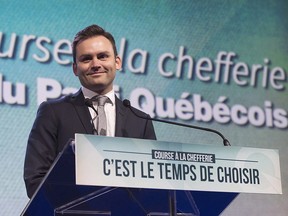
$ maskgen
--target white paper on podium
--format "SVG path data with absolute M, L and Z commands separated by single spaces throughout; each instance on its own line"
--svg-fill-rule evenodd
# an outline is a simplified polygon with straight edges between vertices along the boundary
M 282 194 L 281 177 L 280 173 L 279 154 L 278 150 L 270 149 L 239 147 L 230 147 L 207 145 L 198 145 L 138 139 L 107 137 L 91 135 L 75 134 L 76 180 L 76 184 L 81 185 L 109 186 L 118 187 L 147 188 L 162 189 L 185 190 L 214 191 L 230 192 L 253 193 Z

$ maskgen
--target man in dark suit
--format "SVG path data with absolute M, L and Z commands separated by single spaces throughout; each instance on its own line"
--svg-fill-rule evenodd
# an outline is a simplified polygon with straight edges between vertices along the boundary
M 124 137 L 147 139 L 156 139 L 155 132 L 151 121 L 137 117 L 128 108 L 123 105 L 121 100 L 116 97 L 113 88 L 113 82 L 115 77 L 116 71 L 120 69 L 122 65 L 121 59 L 118 55 L 114 39 L 112 35 L 97 25 L 91 25 L 77 33 L 72 44 L 73 52 L 73 72 L 79 79 L 82 86 L 78 92 L 60 99 L 43 102 L 38 109 L 37 115 L 28 139 L 24 168 L 24 178 L 28 197 L 32 197 L 57 156 L 63 149 L 69 139 L 74 138 L 75 133 L 95 134 L 95 127 L 93 121 L 97 116 L 97 104 L 93 104 L 94 108 L 88 107 L 85 103 L 85 98 L 90 98 L 101 95 L 107 96 L 109 101 L 104 107 L 106 112 L 107 126 L 107 136 Z M 139 115 L 148 116 L 147 114 L 133 108 Z

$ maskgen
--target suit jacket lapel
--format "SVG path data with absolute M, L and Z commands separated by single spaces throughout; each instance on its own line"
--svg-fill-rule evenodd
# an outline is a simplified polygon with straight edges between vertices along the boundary
M 71 102 L 73 105 L 78 116 L 79 120 L 84 128 L 87 134 L 92 134 L 93 132 L 93 127 L 91 121 L 91 116 L 88 108 L 85 104 L 85 101 L 84 96 L 81 90 L 78 91 L 78 92 L 71 96 Z
M 125 137 L 125 124 L 127 116 L 127 108 L 123 105 L 121 100 L 119 98 L 115 97 L 116 111 L 116 119 L 115 132 L 115 136 L 118 137 Z

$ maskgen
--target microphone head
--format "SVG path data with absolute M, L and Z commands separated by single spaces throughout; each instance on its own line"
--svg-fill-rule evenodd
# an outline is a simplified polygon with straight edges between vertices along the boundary
M 123 101 L 123 105 L 126 107 L 131 107 L 130 101 L 128 99 L 124 99 Z
M 85 98 L 85 105 L 90 107 L 93 106 L 92 100 L 88 98 Z

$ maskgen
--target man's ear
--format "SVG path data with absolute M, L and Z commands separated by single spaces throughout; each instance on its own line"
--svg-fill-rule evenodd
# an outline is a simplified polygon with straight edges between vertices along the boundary
M 116 70 L 120 70 L 122 67 L 122 61 L 120 57 L 118 56 L 117 55 L 115 60 L 116 64 Z
M 77 68 L 77 64 L 75 63 L 72 64 L 73 71 L 75 76 L 78 76 Z

